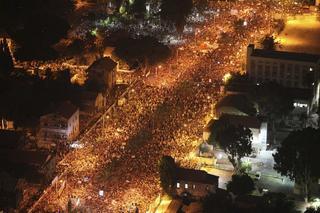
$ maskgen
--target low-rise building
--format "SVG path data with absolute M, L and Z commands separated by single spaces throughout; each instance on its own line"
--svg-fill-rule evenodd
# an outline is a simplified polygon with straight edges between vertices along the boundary
M 79 134 L 79 109 L 75 106 L 69 102 L 64 102 L 59 104 L 56 110 L 51 113 L 44 115 L 40 117 L 40 125 L 39 130 L 37 136 L 37 144 L 39 148 L 45 148 L 49 149 L 57 146 L 64 145 L 67 141 L 71 141 L 75 139 Z
M 183 168 L 179 168 L 178 167 L 177 172 L 176 192 L 178 196 L 190 196 L 196 199 L 200 199 L 205 197 L 209 194 L 211 193 L 215 193 L 218 188 L 218 183 L 219 177 L 217 176 L 211 175 L 206 172 L 201 170 L 196 170 Z
M 89 90 L 93 91 L 102 92 L 106 92 L 112 90 L 116 84 L 116 79 L 117 63 L 113 61 L 110 57 L 104 57 L 95 61 L 87 70 L 87 76 L 86 85 Z
M 320 55 L 316 55 L 304 53 L 291 52 L 277 51 L 272 51 L 268 50 L 258 49 L 252 44 L 250 44 L 247 49 L 247 62 L 246 71 L 252 81 L 258 84 L 267 81 L 273 81 L 278 83 L 286 87 L 293 88 L 311 88 L 313 82 L 307 82 L 308 75 L 313 74 L 312 78 L 317 78 L 320 70 Z
M 256 109 L 253 103 L 248 99 L 246 95 L 240 94 L 234 94 L 232 95 L 228 95 L 221 99 L 215 106 L 215 113 L 217 117 L 219 117 L 223 114 L 231 114 L 244 116 L 255 115 L 256 113 Z
M 86 112 L 95 112 L 103 110 L 106 106 L 106 97 L 103 93 L 99 92 L 97 92 L 91 91 L 93 92 L 87 91 L 85 91 L 80 94 L 80 110 Z

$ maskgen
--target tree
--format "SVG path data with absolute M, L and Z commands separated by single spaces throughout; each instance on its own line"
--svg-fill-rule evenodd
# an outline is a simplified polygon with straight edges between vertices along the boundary
M 254 183 L 251 177 L 250 177 L 246 174 L 242 174 L 238 175 L 234 175 L 232 176 L 232 180 L 227 183 L 227 190 L 238 196 L 250 194 L 255 188 L 254 185 Z
M 320 213 L 320 207 L 316 208 L 312 207 L 308 207 L 304 213 Z
M 250 95 L 253 100 L 257 102 L 259 109 L 259 114 L 263 116 L 267 116 L 270 120 L 274 120 L 275 118 L 287 115 L 287 114 L 293 110 L 293 100 L 288 92 L 284 87 L 279 84 L 275 82 L 265 82 L 258 86 L 254 89 L 252 90 Z
M 320 136 L 319 129 L 318 130 L 311 128 L 306 128 L 306 129 L 294 131 L 289 134 L 287 138 L 283 141 L 277 151 L 273 156 L 275 161 L 274 169 L 282 175 L 284 176 L 288 176 L 290 179 L 303 186 L 303 193 L 307 201 L 310 195 L 310 191 L 311 183 L 320 177 L 320 170 L 318 164 L 320 162 L 320 158 L 319 151 L 320 147 L 319 140 Z
M 252 142 L 251 144 L 252 137 L 252 133 L 250 129 L 246 127 L 232 125 L 226 116 L 221 116 L 219 120 L 214 123 L 210 131 L 211 133 L 209 139 L 209 143 L 213 144 L 216 142 L 219 147 L 222 148 L 227 155 L 229 160 L 235 169 L 238 173 L 241 166 L 241 159 L 246 156 L 249 156 L 252 152 Z
M 160 10 L 160 18 L 164 21 L 171 24 L 172 22 L 176 28 L 178 32 L 182 32 L 186 23 L 186 19 L 189 14 L 191 13 L 193 6 L 193 1 L 191 0 L 161 0 Z
M 208 2 L 209 4 L 208 0 L 195 0 L 193 4 L 195 5 L 193 6 L 199 10 L 199 11 L 203 11 L 204 10 L 208 7 Z
M 268 50 L 273 51 L 277 49 L 278 46 L 279 48 L 279 42 L 277 42 L 273 36 L 267 35 L 261 40 L 260 45 L 261 43 L 262 47 L 264 50 Z
M 0 3 L 0 28 L 5 29 L 12 39 L 18 43 L 22 48 L 17 50 L 21 53 L 17 54 L 26 58 L 34 59 L 32 58 L 40 59 L 52 58 L 54 52 L 51 46 L 60 40 L 64 36 L 65 36 L 69 28 L 69 24 L 66 20 L 67 16 L 74 10 L 74 2 L 71 0 L 49 0 L 45 1 L 33 0 L 24 1 L 18 0 L 2 0 Z
M 144 17 L 146 10 L 146 0 L 134 0 L 132 4 L 130 6 L 129 12 L 135 16 L 135 17 L 142 18 Z
M 10 72 L 13 70 L 14 64 L 13 66 L 13 61 L 10 50 L 9 49 L 8 44 L 6 40 L 7 39 L 2 39 L 4 40 L 0 41 L 0 77 L 5 77 L 9 76 Z
M 148 37 L 143 37 L 135 39 L 131 38 L 124 38 L 119 40 L 116 45 L 115 52 L 116 55 L 123 60 L 134 66 L 139 66 L 147 64 L 152 65 L 156 64 L 167 59 L 170 55 L 170 49 L 166 46 L 157 41 L 155 38 L 147 36 Z
M 213 213 L 211 212 L 218 213 L 230 213 L 234 212 L 234 209 L 232 205 L 232 200 L 229 194 L 218 191 L 217 193 L 211 194 L 210 194 L 204 199 L 203 204 L 203 212 L 206 213 Z
M 286 195 L 282 193 L 274 193 L 270 192 L 265 194 L 262 196 L 262 203 L 258 206 L 259 210 L 259 212 L 264 213 L 271 213 L 269 212 L 276 213 L 296 213 L 295 207 L 293 202 L 287 199 Z
M 162 188 L 167 194 L 171 195 L 172 193 L 173 187 L 175 186 L 176 180 L 176 173 L 177 167 L 174 160 L 171 156 L 163 156 L 160 161 L 159 165 L 160 179 L 160 184 Z

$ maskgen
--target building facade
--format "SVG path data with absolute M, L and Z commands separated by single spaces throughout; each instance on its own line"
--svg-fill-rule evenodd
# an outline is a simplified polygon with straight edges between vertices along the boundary
M 205 197 L 209 194 L 211 193 L 215 193 L 218 188 L 218 183 L 219 177 L 217 176 L 211 175 L 204 171 L 200 170 L 187 169 L 183 168 L 177 168 L 177 173 L 176 192 L 178 196 L 190 196 L 196 199 L 200 199 Z
M 110 57 L 104 57 L 97 60 L 88 68 L 87 73 L 87 79 L 86 84 L 89 89 L 93 91 L 100 92 L 104 92 L 112 90 L 116 84 L 117 63 L 113 61 Z
M 312 75 L 311 78 L 317 78 L 320 68 L 320 56 L 311 54 L 291 52 L 275 51 L 271 51 L 259 49 L 256 49 L 254 45 L 250 44 L 247 48 L 247 62 L 246 71 L 252 81 L 258 84 L 267 81 L 274 81 L 286 87 L 293 88 L 299 88 L 303 89 L 307 88 L 311 88 L 312 82 L 308 82 L 308 76 Z
M 40 121 L 40 125 L 39 130 L 37 136 L 37 144 L 39 148 L 44 148 L 49 149 L 61 145 L 65 144 L 67 141 L 71 141 L 75 139 L 79 134 L 79 109 L 73 105 L 69 102 L 65 102 L 60 104 L 55 112 L 51 113 L 41 116 Z

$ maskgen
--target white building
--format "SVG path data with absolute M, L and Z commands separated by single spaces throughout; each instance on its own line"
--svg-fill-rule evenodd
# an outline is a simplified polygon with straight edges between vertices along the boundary
M 37 143 L 38 147 L 50 149 L 56 146 L 64 145 L 68 141 L 74 140 L 79 134 L 79 109 L 73 105 L 69 102 L 62 102 L 57 108 L 54 112 L 44 115 L 40 117 L 40 127 L 37 136 Z
M 306 84 L 305 79 L 309 72 L 312 71 L 315 78 L 317 77 L 320 70 L 320 56 L 311 54 L 303 53 L 292 52 L 276 51 L 271 51 L 260 49 L 256 49 L 254 45 L 250 44 L 247 48 L 247 62 L 246 71 L 249 76 L 255 83 L 259 83 L 267 81 L 274 81 L 286 87 L 297 88 L 311 88 L 311 83 L 310 85 Z

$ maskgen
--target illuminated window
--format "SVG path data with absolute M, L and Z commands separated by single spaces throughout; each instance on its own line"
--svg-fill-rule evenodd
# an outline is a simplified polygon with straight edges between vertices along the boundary
M 197 186 L 193 185 L 193 189 L 197 188 L 195 187 Z
M 180 188 L 180 183 L 177 183 L 177 188 Z
M 185 189 L 188 189 L 188 184 L 185 184 Z

